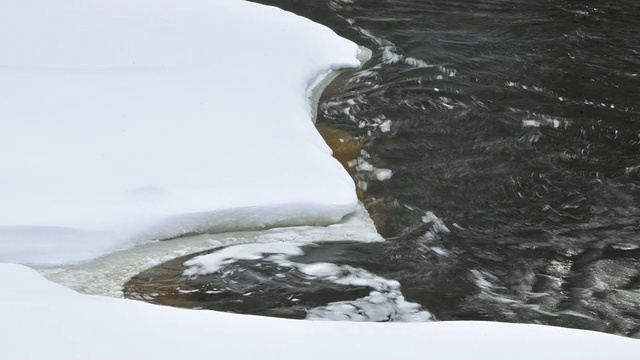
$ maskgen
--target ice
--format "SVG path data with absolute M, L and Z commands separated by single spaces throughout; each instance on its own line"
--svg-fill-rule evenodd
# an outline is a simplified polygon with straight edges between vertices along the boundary
M 338 36 L 328 28 L 279 9 L 237 0 L 191 0 L 184 2 L 169 0 L 0 1 L 0 228 L 0 261 L 42 265 L 56 265 L 85 261 L 150 240 L 171 238 L 186 234 L 248 230 L 297 225 L 324 225 L 335 223 L 356 209 L 357 201 L 353 180 L 336 160 L 314 127 L 312 90 L 336 69 L 359 67 L 359 46 Z
M 245 244 L 224 248 L 211 254 L 199 256 L 187 261 L 184 265 L 189 267 L 184 272 L 184 276 L 192 277 L 200 275 L 204 275 L 216 272 L 225 266 L 236 262 L 239 260 L 255 260 L 262 259 L 265 254 L 280 254 L 289 256 L 302 255 L 304 254 L 300 248 L 300 244 L 292 243 L 284 243 L 263 243 Z
M 317 278 L 320 277 L 328 278 L 329 277 L 334 277 L 340 273 L 340 268 L 338 265 L 331 263 L 327 263 L 321 262 L 323 263 L 299 264 L 297 268 L 301 272 L 306 275 Z
M 450 229 L 445 225 L 443 221 L 439 218 L 431 211 L 427 211 L 422 218 L 423 223 L 427 224 L 427 230 L 424 235 L 424 238 L 428 240 L 443 239 L 443 235 L 450 233 Z M 437 250 L 433 250 L 441 255 L 445 255 L 447 253 L 442 253 Z
M 49 282 L 34 271 L 21 265 L 0 264 L 0 358 L 16 360 L 29 359 L 91 359 L 95 360 L 121 358 L 167 360 L 211 357 L 272 360 L 303 357 L 309 360 L 344 359 L 415 359 L 436 358 L 441 360 L 474 359 L 511 360 L 542 359 L 593 360 L 614 357 L 619 360 L 635 360 L 640 358 L 640 341 L 597 332 L 533 325 L 480 322 L 439 322 L 398 324 L 318 321 L 300 321 L 241 315 L 210 311 L 178 309 L 135 301 L 79 294 L 65 287 Z M 377 294 L 372 294 L 372 301 L 376 300 Z
M 419 304 L 406 301 L 399 290 L 393 290 L 384 293 L 373 291 L 367 296 L 356 300 L 336 302 L 309 310 L 307 319 L 314 320 L 385 322 L 389 321 L 402 322 L 426 322 L 435 320 L 432 314 L 427 311 L 422 310 Z
M 449 233 L 450 231 L 449 229 L 440 218 L 438 218 L 432 211 L 427 211 L 422 218 L 423 223 L 430 225 L 430 231 L 437 233 Z
M 367 161 L 368 155 L 362 156 L 348 162 L 346 166 L 354 167 L 360 174 L 358 175 L 362 178 L 368 178 L 375 179 L 379 181 L 384 181 L 389 179 L 393 176 L 393 172 L 391 169 L 377 168 L 373 165 Z
M 312 88 L 333 70 L 359 66 L 357 45 L 335 35 L 330 29 L 280 10 L 237 0 L 108 0 L 19 0 L 0 3 L 0 261 L 66 266 L 46 269 L 46 275 L 86 291 L 117 296 L 120 283 L 130 275 L 171 258 L 214 247 L 272 238 L 290 241 L 336 230 L 335 238 L 347 239 L 351 227 L 314 227 L 246 233 L 247 229 L 336 223 L 357 208 L 353 181 L 334 159 L 313 126 Z M 32 269 L 19 265 L 0 263 L 0 359 L 111 359 L 115 358 L 164 359 L 218 357 L 244 359 L 387 359 L 391 358 L 486 359 L 603 359 L 615 354 L 616 359 L 640 359 L 639 341 L 600 333 L 540 326 L 474 322 L 446 322 L 422 324 L 370 324 L 296 321 L 171 308 L 127 300 L 81 294 L 48 281 Z M 188 237 L 130 247 L 149 240 L 210 231 L 241 231 L 233 234 Z M 371 304 L 385 304 L 384 291 L 374 290 L 364 300 Z M 331 273 L 327 266 L 318 266 L 307 275 L 321 277 Z M 370 278 L 369 286 L 396 286 L 389 280 Z M 399 295 L 396 303 L 408 309 L 415 308 Z M 89 263 L 69 266 L 119 250 Z
M 377 180 L 382 181 L 383 181 L 387 180 L 391 178 L 393 174 L 393 171 L 389 169 L 385 169 L 379 168 L 374 170 L 374 174 Z
M 208 250 L 245 244 L 267 244 L 277 242 L 287 242 L 299 244 L 307 244 L 321 241 L 325 242 L 342 241 L 375 242 L 383 241 L 382 237 L 377 233 L 373 222 L 363 206 L 359 205 L 356 211 L 346 217 L 337 225 L 326 227 L 314 227 L 310 226 L 279 228 L 260 231 L 225 233 L 183 237 L 167 241 L 152 242 L 104 256 L 90 262 L 37 269 L 49 279 L 83 293 L 116 297 L 122 297 L 122 287 L 133 276 L 171 259 Z
M 386 120 L 380 124 L 379 127 L 382 132 L 387 132 L 391 131 L 391 122 L 390 120 Z

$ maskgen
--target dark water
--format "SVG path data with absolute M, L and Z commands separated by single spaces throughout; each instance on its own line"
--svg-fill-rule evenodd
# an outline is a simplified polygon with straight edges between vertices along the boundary
M 390 179 L 378 182 L 366 170 L 356 175 L 359 186 L 367 191 L 364 200 L 386 242 L 379 244 L 326 244 L 306 249 L 300 263 L 326 262 L 363 269 L 382 278 L 399 280 L 405 300 L 419 304 L 439 320 L 464 320 L 475 319 L 548 324 L 597 330 L 640 338 L 640 2 L 628 0 L 605 3 L 598 1 L 437 1 L 415 0 L 406 1 L 262 0 L 325 24 L 375 53 L 371 61 L 342 86 L 339 93 L 325 97 L 319 109 L 320 123 L 358 135 L 364 147 L 359 161 L 394 171 Z M 278 279 L 272 275 L 283 268 L 264 260 L 236 262 L 228 277 L 210 275 L 197 281 L 181 278 L 183 258 L 163 266 L 174 270 L 173 275 L 146 272 L 133 279 L 128 295 L 136 298 L 150 279 L 159 279 L 175 289 L 176 281 L 184 288 L 209 291 L 173 293 L 163 303 L 264 315 L 304 318 L 312 308 L 366 297 L 371 288 L 311 280 L 290 267 Z M 423 219 L 427 211 L 437 215 Z M 436 221 L 443 221 L 449 232 Z M 400 320 L 391 315 L 385 320 Z

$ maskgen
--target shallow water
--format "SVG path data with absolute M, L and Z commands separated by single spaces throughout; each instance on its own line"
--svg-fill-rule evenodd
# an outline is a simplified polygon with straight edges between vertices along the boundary
M 159 275 L 153 271 L 170 270 L 162 276 L 172 278 L 169 304 L 284 317 L 392 321 L 467 320 L 477 319 L 550 324 L 640 337 L 640 92 L 640 3 L 626 0 L 609 4 L 593 1 L 354 1 L 319 0 L 311 1 L 263 0 L 330 26 L 335 31 L 373 50 L 373 59 L 320 103 L 319 124 L 358 136 L 362 149 L 350 163 L 368 209 L 387 243 L 328 243 L 304 248 L 305 255 L 288 260 L 297 263 L 328 263 L 360 270 L 358 277 L 397 280 L 401 287 L 380 291 L 371 282 L 343 285 L 324 278 L 312 277 L 266 258 L 234 262 L 226 271 L 192 279 L 182 276 L 184 258 L 137 275 L 124 291 L 131 297 L 145 299 L 143 287 Z M 371 298 L 371 291 L 384 296 Z

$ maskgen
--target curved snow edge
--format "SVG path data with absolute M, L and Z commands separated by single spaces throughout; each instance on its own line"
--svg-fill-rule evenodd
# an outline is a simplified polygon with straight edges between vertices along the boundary
M 212 351 L 219 357 L 241 359 L 278 359 L 303 357 L 310 360 L 343 359 L 347 360 L 360 359 L 378 360 L 396 358 L 421 360 L 426 358 L 449 359 L 490 359 L 494 360 L 541 359 L 593 360 L 614 357 L 620 360 L 635 360 L 640 358 L 640 341 L 608 334 L 547 326 L 482 322 L 384 323 L 326 322 L 290 320 L 207 311 L 189 310 L 154 305 L 142 302 L 79 294 L 65 287 L 49 282 L 33 270 L 20 265 L 0 264 L 0 337 L 3 341 L 0 347 L 0 358 L 13 360 L 43 358 L 66 359 L 111 359 L 116 358 L 167 359 L 211 357 Z
M 0 4 L 0 21 L 8 30 L 0 34 L 3 49 L 0 54 L 0 92 L 6 95 L 0 106 L 0 162 L 4 169 L 0 176 L 0 261 L 39 265 L 78 263 L 150 241 L 197 233 L 257 229 L 285 226 L 333 224 L 356 209 L 358 203 L 353 180 L 336 160 L 313 124 L 308 96 L 312 86 L 328 81 L 333 70 L 360 66 L 358 45 L 335 34 L 331 29 L 280 9 L 239 0 L 189 0 L 188 6 L 169 0 L 58 1 L 27 0 Z
M 319 100 L 327 86 L 338 76 L 346 71 L 355 70 L 361 68 L 372 57 L 372 51 L 364 46 L 359 46 L 357 58 L 361 65 L 357 67 L 339 67 L 333 68 L 316 76 L 312 82 L 308 86 L 307 92 L 310 103 L 311 118 L 315 124 L 317 121 L 317 112 Z

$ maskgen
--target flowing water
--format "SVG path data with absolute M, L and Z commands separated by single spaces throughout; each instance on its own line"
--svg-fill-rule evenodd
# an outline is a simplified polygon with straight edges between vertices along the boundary
M 209 271 L 183 276 L 193 255 L 176 259 L 136 275 L 125 287 L 125 296 L 177 306 L 296 318 L 385 321 L 482 320 L 537 323 L 596 330 L 640 338 L 640 2 L 629 0 L 612 2 L 555 0 L 430 1 L 424 0 L 262 0 L 322 23 L 373 51 L 373 58 L 361 69 L 335 82 L 320 104 L 318 123 L 350 136 L 346 143 L 359 145 L 345 161 L 353 170 L 362 198 L 386 243 L 305 243 L 286 255 L 267 248 L 243 258 L 228 257 Z

